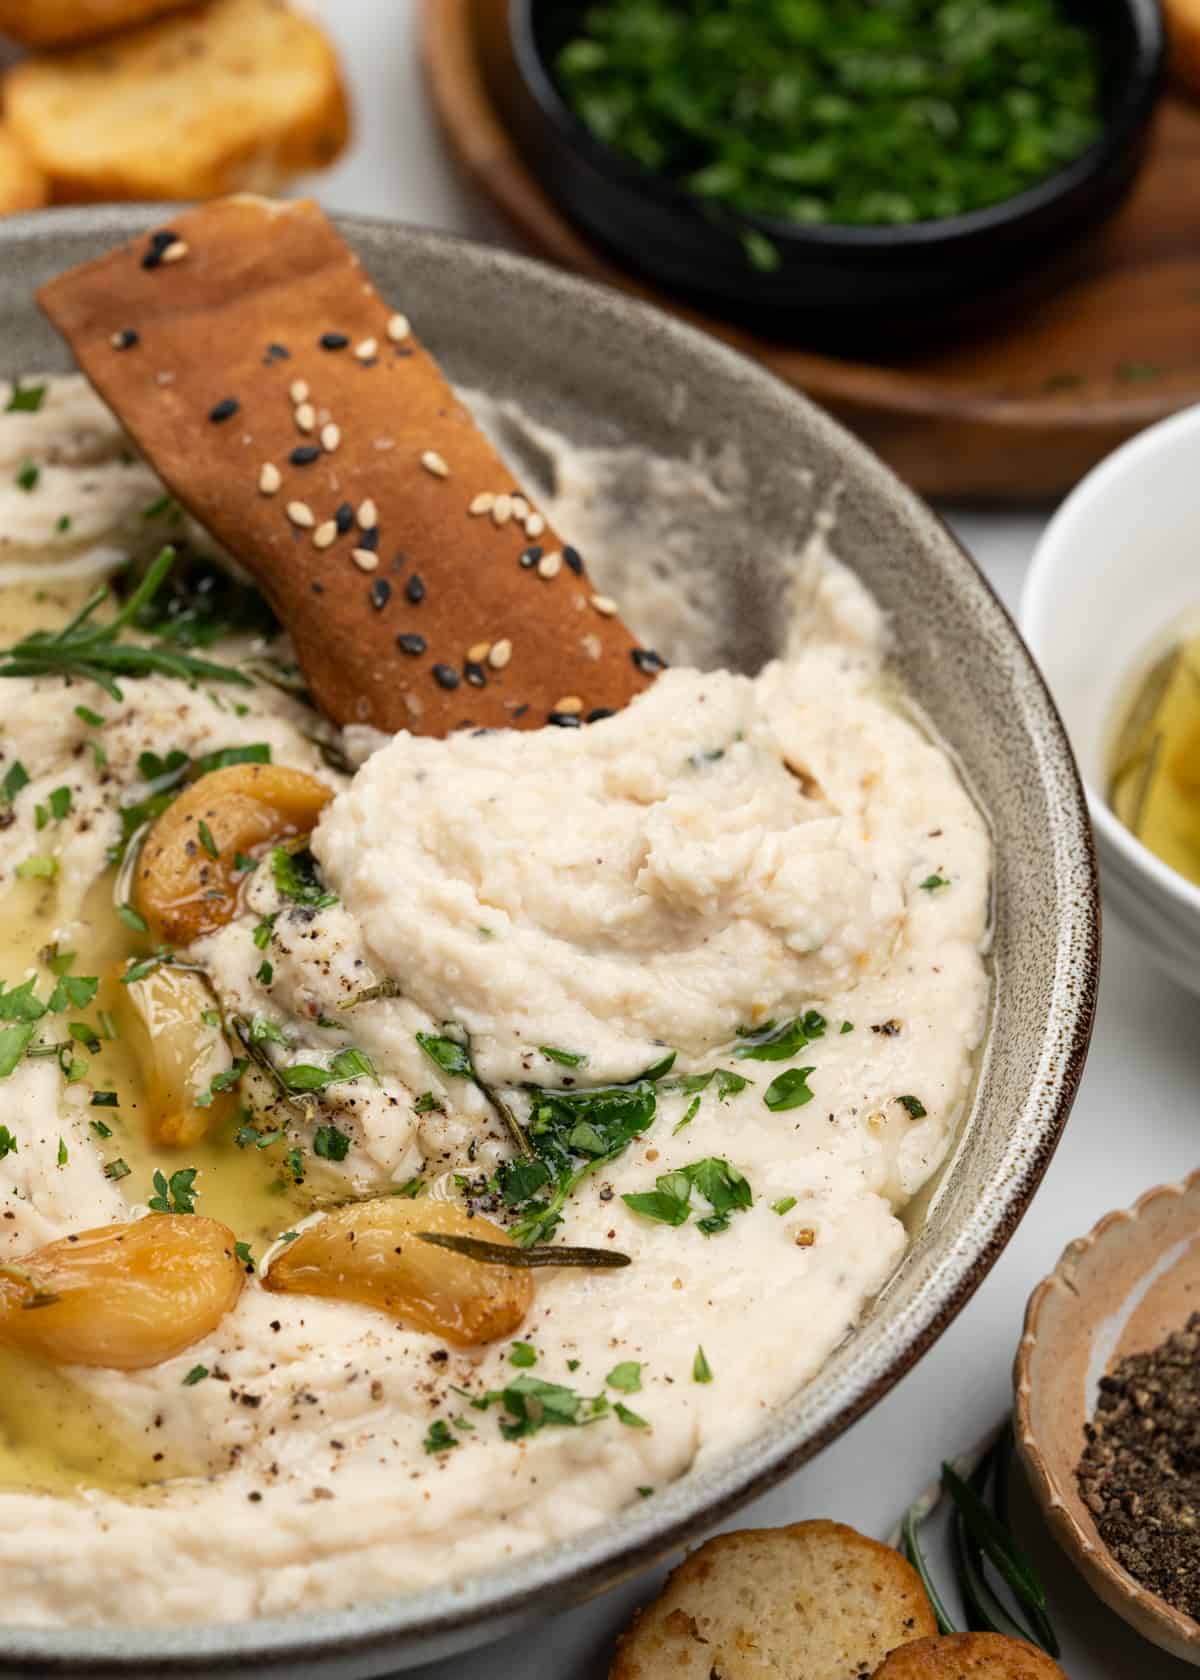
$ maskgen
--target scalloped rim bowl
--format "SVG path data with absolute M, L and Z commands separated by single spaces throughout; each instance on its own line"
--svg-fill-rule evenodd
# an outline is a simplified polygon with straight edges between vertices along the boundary
M 1083 1423 L 1094 1414 L 1098 1380 L 1125 1354 L 1154 1348 L 1200 1307 L 1200 1175 L 1198 1171 L 1183 1183 L 1150 1189 L 1131 1209 L 1108 1213 L 1088 1235 L 1069 1244 L 1056 1268 L 1031 1295 L 1014 1370 L 1016 1443 L 1036 1500 L 1059 1544 L 1101 1599 L 1145 1638 L 1193 1666 L 1200 1666 L 1200 1625 L 1142 1586 L 1117 1562 L 1099 1535 L 1076 1484 L 1075 1469 L 1084 1445 Z
M 352 217 L 339 223 L 386 295 L 409 314 L 456 382 L 521 402 L 537 417 L 584 444 L 620 441 L 656 455 L 720 458 L 735 443 L 753 491 L 727 518 L 709 508 L 690 550 L 727 596 L 722 659 L 751 670 L 780 649 L 782 562 L 836 501 L 837 545 L 891 617 L 895 668 L 960 762 L 996 834 L 995 1003 L 975 1104 L 937 1187 L 912 1214 L 912 1243 L 897 1273 L 819 1375 L 747 1440 L 613 1519 L 456 1584 L 313 1616 L 171 1629 L 0 1629 L 0 1673 L 19 1675 L 295 1675 L 356 1680 L 451 1654 L 544 1617 L 652 1564 L 797 1468 L 877 1402 L 935 1341 L 979 1285 L 1016 1227 L 1061 1136 L 1084 1062 L 1094 1005 L 1100 934 L 1094 860 L 1082 788 L 1053 703 L 1009 616 L 946 529 L 879 461 L 811 403 L 722 345 L 642 304 L 511 254 L 428 232 Z M 32 307 L 32 287 L 58 271 L 168 219 L 169 209 L 144 206 L 44 212 L 0 224 L 0 374 L 66 365 L 63 347 Z

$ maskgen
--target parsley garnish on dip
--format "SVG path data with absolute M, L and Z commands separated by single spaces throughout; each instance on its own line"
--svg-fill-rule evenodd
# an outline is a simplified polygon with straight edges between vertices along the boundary
M 183 1621 L 271 1600 L 281 1613 L 444 1580 L 461 1559 L 500 1555 L 519 1499 L 522 1545 L 614 1515 L 752 1430 L 815 1372 L 904 1253 L 903 1205 L 938 1164 L 966 1104 L 986 1008 L 987 834 L 948 759 L 887 698 L 880 616 L 852 576 L 820 554 L 787 561 L 800 589 L 794 639 L 756 678 L 723 672 L 687 626 L 717 635 L 722 616 L 676 574 L 695 522 L 745 528 L 736 482 L 714 495 L 701 463 L 640 463 L 596 449 L 571 462 L 539 433 L 568 504 L 560 528 L 596 533 L 569 556 L 509 528 L 547 519 L 512 482 L 477 484 L 449 452 L 445 479 L 408 463 L 449 521 L 484 520 L 492 547 L 513 540 L 515 588 L 578 591 L 581 640 L 617 606 L 651 641 L 665 627 L 675 660 L 631 707 L 590 723 L 586 659 L 563 689 L 563 727 L 392 737 L 360 765 L 304 699 L 271 618 L 200 553 L 202 543 L 84 385 L 49 382 L 40 410 L 4 413 L 13 518 L 34 523 L 55 563 L 102 541 L 109 495 L 134 564 L 93 608 L 84 583 L 0 601 L 13 652 L 0 659 L 0 913 L 11 918 L 0 996 L 0 1188 L 14 1260 L 94 1227 L 139 1221 L 154 1242 L 211 1241 L 227 1303 L 207 1330 L 154 1366 L 71 1369 L 72 1452 L 97 1418 L 118 1415 L 125 1445 L 57 1464 L 49 1412 L 24 1403 L 64 1498 L 47 1528 L 2 1519 L 24 1462 L 0 1452 L 0 1552 L 40 1621 L 55 1619 L 50 1589 L 68 1554 L 82 1583 L 110 1576 L 112 1538 L 136 1510 L 139 1542 L 121 1554 L 122 1594 L 83 1596 L 93 1618 L 161 1619 L 163 1580 Z M 353 414 L 321 418 L 323 371 L 340 355 L 363 383 L 417 373 L 401 321 L 357 361 L 358 340 L 333 319 L 264 351 L 251 388 L 212 390 L 197 425 L 239 456 L 249 492 L 289 545 L 321 541 L 331 590 L 394 580 L 373 605 L 411 681 L 454 696 L 465 719 L 483 682 L 519 702 L 531 646 L 516 625 L 497 625 L 495 649 L 444 647 L 425 620 L 443 583 L 434 565 L 410 553 L 397 583 L 385 505 L 319 488 L 364 456 L 381 475 L 409 469 L 356 434 Z M 181 1518 L 223 1544 L 199 1591 L 174 1540 Z M 247 1539 L 249 1496 L 289 1545 L 282 1573 Z M 314 525 L 292 525 L 289 451 L 321 447 L 303 471 Z M 260 376 L 277 422 L 298 434 L 268 452 L 258 411 Z M 64 407 L 89 441 L 86 469 L 54 428 Z M 165 529 L 189 540 L 146 592 Z M 158 368 L 146 322 L 121 363 Z M 199 251 L 147 270 L 162 295 Z M 10 480 L 26 456 L 41 476 L 29 495 Z M 210 427 L 206 415 L 234 400 L 243 419 Z M 234 789 L 254 820 L 230 815 Z

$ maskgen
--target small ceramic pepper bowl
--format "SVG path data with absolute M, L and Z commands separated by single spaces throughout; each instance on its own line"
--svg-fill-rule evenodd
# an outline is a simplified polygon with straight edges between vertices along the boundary
M 1139 1584 L 1109 1552 L 1079 1491 L 1075 1470 L 1085 1445 L 1084 1423 L 1094 1415 L 1100 1379 L 1125 1356 L 1157 1347 L 1200 1308 L 1200 1175 L 1198 1171 L 1182 1184 L 1151 1189 L 1129 1210 L 1109 1213 L 1087 1236 L 1068 1245 L 1056 1269 L 1031 1295 L 1014 1370 L 1016 1441 L 1034 1496 L 1055 1537 L 1101 1599 L 1146 1639 L 1193 1666 L 1200 1667 L 1200 1625 Z

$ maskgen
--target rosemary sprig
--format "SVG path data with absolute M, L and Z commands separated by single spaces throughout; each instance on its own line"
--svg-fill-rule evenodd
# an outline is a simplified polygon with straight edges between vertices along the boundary
M 66 625 L 54 632 L 37 630 L 10 647 L 0 650 L 0 677 L 27 677 L 57 674 L 94 681 L 118 703 L 124 699 L 116 677 L 137 677 L 152 673 L 178 677 L 193 684 L 202 679 L 252 686 L 251 678 L 240 670 L 195 656 L 159 640 L 149 644 L 120 640 L 121 633 L 133 625 L 139 612 L 151 601 L 163 583 L 175 558 L 175 549 L 165 546 L 134 591 L 111 621 L 95 624 L 94 615 L 110 594 L 107 584 L 99 587 Z
M 631 1265 L 631 1257 L 621 1252 L 591 1248 L 547 1245 L 520 1248 L 473 1238 L 442 1233 L 420 1232 L 419 1240 L 481 1262 L 521 1269 L 555 1266 L 600 1269 L 616 1269 Z
M 955 1464 L 943 1463 L 941 1481 L 918 1496 L 888 1542 L 901 1550 L 920 1575 L 942 1634 L 956 1631 L 934 1584 L 919 1542 L 919 1528 L 946 1495 L 952 1504 L 950 1539 L 956 1578 L 970 1629 L 995 1632 L 1040 1646 L 1055 1658 L 1060 1654 L 1059 1642 L 1045 1611 L 1045 1591 L 1033 1568 L 1013 1538 L 1008 1518 L 1007 1481 L 1013 1444 L 1010 1420 L 998 1431 Z M 989 1564 L 1012 1594 L 1022 1621 L 1006 1607 L 987 1576 Z

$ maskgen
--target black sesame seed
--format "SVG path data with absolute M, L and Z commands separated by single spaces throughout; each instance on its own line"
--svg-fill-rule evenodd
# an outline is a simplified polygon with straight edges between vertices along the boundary
M 475 661 L 466 661 L 463 673 L 467 682 L 473 686 L 481 688 L 486 686 L 486 673 L 483 665 Z
M 396 638 L 397 647 L 407 655 L 414 656 L 422 655 L 426 650 L 427 644 L 425 638 L 417 633 L 403 633 Z
M 530 710 L 529 703 L 523 703 L 513 709 L 511 716 L 514 720 L 522 718 Z
M 290 359 L 290 352 L 286 346 L 278 342 L 272 342 L 268 344 L 267 351 L 269 357 L 274 360 Z
M 390 583 L 385 579 L 374 579 L 371 584 L 369 592 L 372 606 L 377 610 L 383 610 L 390 599 L 392 591 Z
M 153 270 L 162 265 L 162 250 L 152 249 L 141 258 L 141 266 L 146 270 Z
M 151 248 L 160 252 L 164 251 L 177 241 L 179 237 L 175 230 L 165 229 L 156 232 L 150 236 L 150 244 Z
M 408 601 L 415 605 L 420 603 L 425 599 L 426 589 L 423 581 L 419 574 L 413 574 L 408 580 L 405 586 L 405 594 Z
M 238 412 L 240 404 L 236 398 L 228 397 L 220 401 L 210 410 L 208 418 L 211 423 L 218 424 L 230 419 Z
M 117 350 L 126 350 L 136 346 L 140 341 L 140 336 L 137 331 L 131 328 L 125 328 L 116 335 L 114 346 Z
M 458 672 L 453 667 L 443 663 L 437 663 L 432 668 L 432 673 L 437 683 L 445 689 L 452 690 L 458 687 L 461 679 Z
M 380 536 L 378 525 L 360 534 L 356 545 L 370 552 L 375 552 L 378 547 Z
M 529 569 L 535 566 L 542 557 L 543 549 L 539 546 L 535 545 L 525 549 L 519 556 L 519 563 L 524 568 Z
M 564 562 L 575 575 L 580 576 L 584 573 L 584 564 L 582 558 L 577 549 L 568 545 L 563 548 L 562 553 Z
M 311 584 L 311 591 L 315 594 L 323 594 L 325 587 L 323 583 L 315 579 Z
M 595 723 L 604 719 L 615 715 L 614 709 L 603 707 L 593 708 L 587 715 L 586 720 L 589 724 Z
M 340 332 L 330 331 L 321 335 L 319 342 L 320 347 L 328 351 L 339 351 L 348 347 L 350 341 L 348 336 Z
M 291 464 L 298 466 L 303 466 L 315 463 L 321 457 L 322 451 L 319 446 L 303 445 L 292 450 L 289 457 Z
M 658 653 L 651 649 L 636 648 L 631 651 L 631 657 L 635 666 L 641 673 L 649 675 L 666 669 L 666 662 Z
M 352 528 L 355 516 L 353 506 L 347 502 L 343 502 L 335 512 L 335 522 L 338 533 L 344 535 Z
M 556 727 L 569 728 L 581 728 L 581 720 L 579 714 L 552 711 L 547 714 L 547 723 Z

